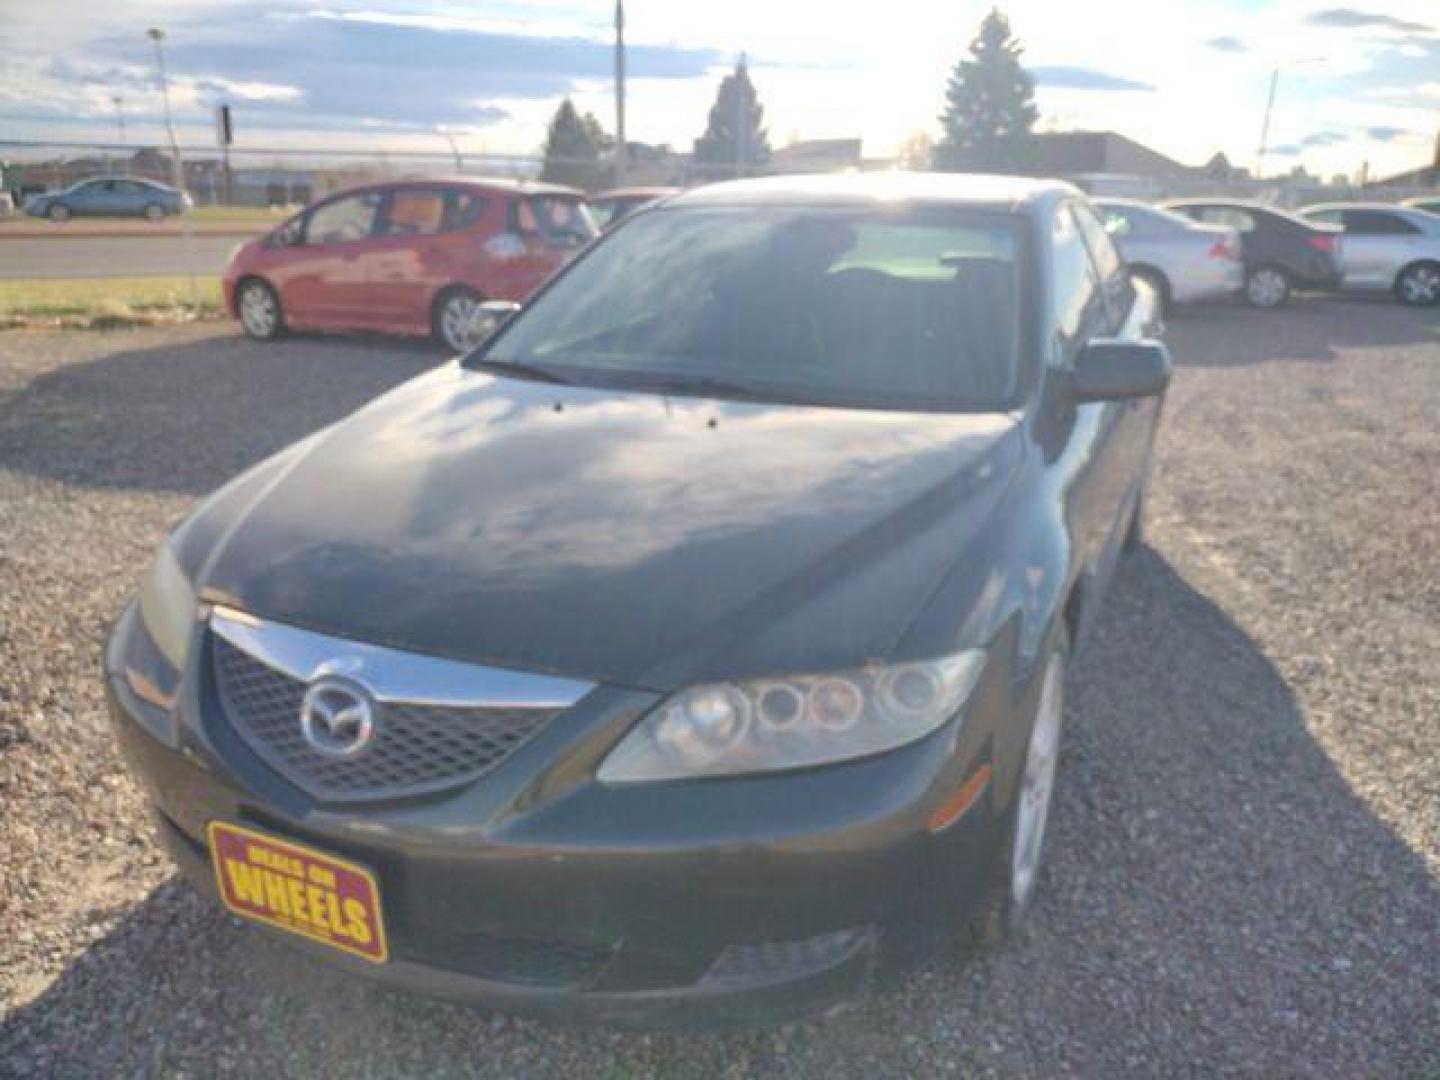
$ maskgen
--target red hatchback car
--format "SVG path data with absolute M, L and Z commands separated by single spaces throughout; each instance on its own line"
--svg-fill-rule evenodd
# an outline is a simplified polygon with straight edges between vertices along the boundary
M 472 323 L 476 305 L 485 300 L 524 301 L 549 276 L 595 236 L 597 231 L 580 192 L 560 186 L 501 179 L 393 181 L 343 191 L 314 204 L 265 235 L 240 247 L 231 258 L 224 277 L 226 302 L 248 336 L 271 340 L 286 329 L 375 330 L 405 334 L 432 334 L 449 349 L 465 352 L 472 344 Z

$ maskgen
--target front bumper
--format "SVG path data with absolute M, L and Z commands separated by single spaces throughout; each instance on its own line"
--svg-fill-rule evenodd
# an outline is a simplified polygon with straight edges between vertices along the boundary
M 593 781 L 590 738 L 630 724 L 655 699 L 626 691 L 598 690 L 488 776 L 453 793 L 355 808 L 329 807 L 306 798 L 214 729 L 208 679 L 193 674 L 177 696 L 176 746 L 154 736 L 154 706 L 136 696 L 123 674 L 124 637 L 138 632 L 138 619 L 126 613 L 107 650 L 106 691 L 122 750 L 155 804 L 161 835 L 187 878 L 208 895 L 216 893 L 204 832 L 210 820 L 238 822 L 371 866 L 379 881 L 393 959 L 384 965 L 369 964 L 280 931 L 265 930 L 352 971 L 410 990 L 523 1013 L 659 1027 L 773 1022 L 819 1008 L 926 957 L 971 914 L 988 885 L 1000 813 L 990 788 L 954 824 L 932 833 L 928 817 L 990 755 L 979 717 L 901 750 L 848 764 L 773 776 L 606 787 Z

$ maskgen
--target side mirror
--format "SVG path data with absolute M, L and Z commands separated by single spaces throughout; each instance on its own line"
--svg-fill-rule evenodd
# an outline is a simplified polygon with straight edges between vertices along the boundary
M 488 300 L 476 305 L 470 323 L 467 338 L 472 348 L 486 340 L 512 319 L 522 308 L 521 303 L 505 300 Z
M 1070 379 L 1070 396 L 1077 402 L 1125 400 L 1159 395 L 1167 386 L 1171 373 L 1171 361 L 1167 347 L 1161 342 L 1149 339 L 1133 340 L 1098 339 L 1088 343 L 1076 357 Z

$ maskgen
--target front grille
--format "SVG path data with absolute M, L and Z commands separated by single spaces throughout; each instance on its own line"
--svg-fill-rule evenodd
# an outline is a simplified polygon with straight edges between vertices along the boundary
M 397 702 L 376 703 L 375 737 L 369 746 L 350 757 L 331 757 L 312 748 L 301 732 L 300 709 L 308 684 L 272 667 L 216 634 L 211 636 L 216 687 L 228 722 L 257 755 L 297 786 L 316 797 L 333 801 L 377 800 L 428 793 L 467 782 L 499 764 L 561 710 L 551 708 L 478 707 Z
M 499 937 L 477 934 L 450 937 L 424 935 L 425 946 L 397 946 L 397 955 L 417 963 L 473 977 L 511 984 L 559 988 L 578 986 L 591 980 L 611 958 L 614 949 L 571 942 Z

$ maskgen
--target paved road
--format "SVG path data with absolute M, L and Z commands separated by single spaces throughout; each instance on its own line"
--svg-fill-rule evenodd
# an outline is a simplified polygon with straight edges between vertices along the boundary
M 0 279 L 160 276 L 183 274 L 190 270 L 207 274 L 220 273 L 231 250 L 242 240 L 236 236 L 195 235 L 190 242 L 192 252 L 187 256 L 185 240 L 181 236 L 157 235 L 153 236 L 102 236 L 35 238 L 0 237 Z
M 299 336 L 265 347 L 211 324 L 105 333 L 0 333 L 0 1078 L 134 1076 L 699 1078 L 1066 1077 L 1422 1077 L 1440 1080 L 1440 599 L 1440 431 L 1440 318 L 1387 303 L 1306 299 L 1279 313 L 1228 307 L 1175 315 L 1169 332 L 1179 366 L 1165 414 L 1145 547 L 1123 562 L 1094 632 L 1077 653 L 1047 866 L 1029 933 L 982 957 L 949 956 L 839 1013 L 768 1032 L 660 1037 L 517 1021 L 387 992 L 317 964 L 223 914 L 175 880 L 152 840 L 143 800 L 115 754 L 100 696 L 98 643 L 166 530 L 196 498 L 257 459 L 442 359 L 434 346 L 379 338 Z

